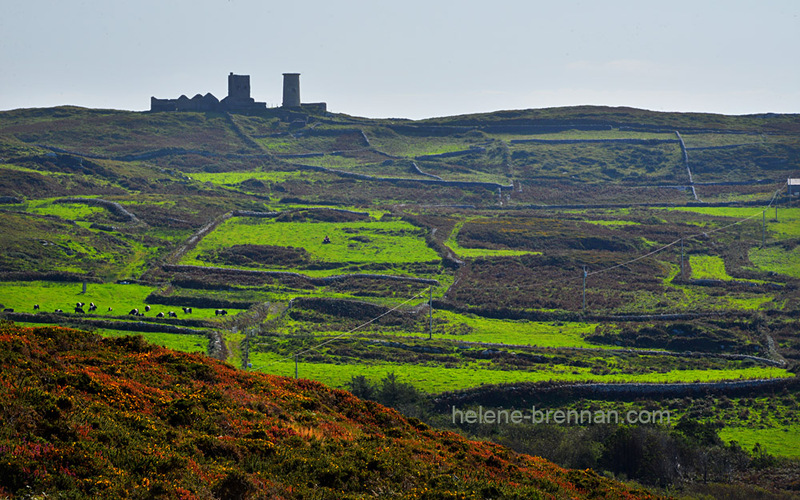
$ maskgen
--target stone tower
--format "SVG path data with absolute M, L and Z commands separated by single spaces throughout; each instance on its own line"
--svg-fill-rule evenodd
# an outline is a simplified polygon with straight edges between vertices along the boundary
M 228 78 L 228 97 L 232 100 L 237 101 L 250 99 L 250 79 L 249 75 L 236 75 L 231 72 Z
M 282 106 L 286 108 L 300 107 L 301 103 L 300 98 L 299 73 L 283 73 L 284 78 L 283 83 L 283 101 Z

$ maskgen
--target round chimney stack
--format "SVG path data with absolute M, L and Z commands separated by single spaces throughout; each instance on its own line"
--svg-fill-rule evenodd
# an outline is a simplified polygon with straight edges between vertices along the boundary
M 287 108 L 300 107 L 301 102 L 300 98 L 299 73 L 283 73 L 284 80 L 283 81 L 283 102 L 282 106 Z

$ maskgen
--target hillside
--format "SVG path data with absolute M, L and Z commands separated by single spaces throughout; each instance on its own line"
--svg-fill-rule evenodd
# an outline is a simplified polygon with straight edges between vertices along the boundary
M 0 326 L 0 396 L 2 416 L 0 431 L 0 497 L 47 494 L 72 498 L 359 498 L 366 496 L 417 498 L 654 498 L 587 471 L 567 471 L 539 458 L 517 454 L 494 444 L 469 441 L 457 435 L 436 430 L 396 412 L 311 381 L 245 373 L 202 356 L 178 353 L 148 344 L 139 337 L 106 340 L 90 333 L 62 328 L 26 328 L 4 323 Z
M 285 113 L 275 108 L 256 114 L 96 110 L 68 107 L 0 112 L 0 316 L 23 326 L 55 325 L 92 331 L 108 339 L 140 334 L 151 343 L 228 362 L 226 379 L 276 381 L 272 376 L 295 376 L 360 394 L 434 426 L 502 444 L 576 470 L 590 469 L 673 491 L 711 482 L 780 492 L 794 491 L 800 444 L 800 384 L 800 203 L 787 189 L 787 178 L 800 177 L 800 115 L 733 116 L 579 106 L 417 120 L 370 119 L 338 114 Z M 468 409 L 557 405 L 561 408 L 669 411 L 673 421 L 662 426 L 601 426 L 586 428 L 454 425 L 448 421 L 451 402 L 463 402 Z M 328 425 L 309 416 L 304 436 Z M 314 394 L 343 394 L 308 384 Z M 131 340 L 106 340 L 97 345 L 128 345 Z M 617 459 L 623 455 L 644 457 L 635 463 Z M 190 417 L 200 408 L 182 402 Z M 403 396 L 382 394 L 387 384 Z

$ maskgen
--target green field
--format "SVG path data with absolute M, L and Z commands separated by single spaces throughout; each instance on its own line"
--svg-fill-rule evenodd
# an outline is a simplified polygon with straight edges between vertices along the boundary
M 786 208 L 778 206 L 778 222 L 774 222 L 775 208 L 766 208 L 766 227 L 768 240 L 774 238 L 782 239 L 800 237 L 800 208 Z M 749 224 L 757 227 L 760 235 L 760 231 L 764 218 L 761 213 L 765 211 L 765 208 L 749 207 L 675 207 L 668 210 L 689 212 L 719 217 L 726 217 L 734 219 L 745 220 L 740 224 Z
M 77 302 L 85 302 L 84 310 L 88 312 L 88 304 L 95 303 L 99 308 L 88 316 L 123 316 L 136 307 L 144 313 L 145 300 L 156 288 L 135 284 L 123 284 L 107 283 L 103 284 L 87 283 L 87 293 L 82 292 L 82 283 L 73 283 L 38 281 L 28 282 L 0 282 L 0 304 L 7 308 L 12 308 L 17 312 L 34 313 L 33 304 L 40 304 L 40 312 L 52 312 L 56 309 L 62 309 L 64 313 L 72 313 Z M 154 316 L 159 312 L 175 311 L 180 316 L 184 316 L 179 306 L 171 306 L 152 304 L 152 310 L 147 316 Z M 215 308 L 193 308 L 191 318 L 196 319 L 215 317 Z M 239 309 L 227 309 L 230 314 L 239 313 Z M 113 310 L 107 311 L 110 306 Z
M 114 284 L 101 284 L 87 283 L 87 293 L 82 293 L 82 283 L 72 283 L 37 281 L 30 282 L 4 282 L 0 288 L 0 302 L 7 307 L 13 308 L 19 312 L 33 312 L 33 304 L 39 304 L 42 312 L 51 312 L 56 309 L 61 309 L 65 312 L 71 312 L 77 302 L 83 302 L 87 304 L 93 302 L 98 306 L 97 315 L 115 315 L 124 314 L 136 307 L 143 308 L 145 299 L 155 288 L 133 284 L 124 285 Z M 112 312 L 106 311 L 109 307 L 114 308 Z
M 689 260 L 692 270 L 692 277 L 696 279 L 732 280 L 733 278 L 727 274 L 723 259 L 717 256 L 699 255 L 691 255 Z
M 758 429 L 739 427 L 725 427 L 719 431 L 720 437 L 725 441 L 736 441 L 744 448 L 748 450 L 752 450 L 756 443 L 760 444 L 766 452 L 778 456 L 796 458 L 800 458 L 800 425 L 794 425 L 775 428 Z
M 570 347 L 595 348 L 599 346 L 584 341 L 583 336 L 594 332 L 597 324 L 574 322 L 555 323 L 526 321 L 504 320 L 485 318 L 479 316 L 460 314 L 442 310 L 436 310 L 433 317 L 438 320 L 445 320 L 454 327 L 449 331 L 457 330 L 459 325 L 467 326 L 468 333 L 459 334 L 449 333 L 435 333 L 435 337 L 468 342 L 498 343 L 516 345 L 526 345 L 544 347 Z
M 556 381 L 571 382 L 646 383 L 707 382 L 733 379 L 738 380 L 786 377 L 794 376 L 783 369 L 767 367 L 754 367 L 735 370 L 676 370 L 666 373 L 652 373 L 636 375 L 625 374 L 598 375 L 590 373 L 589 369 L 565 365 L 549 364 L 546 369 L 532 371 L 488 369 L 487 363 L 476 362 L 470 365 L 453 368 L 409 364 L 374 362 L 364 362 L 356 364 L 306 363 L 301 361 L 298 366 L 298 377 L 316 380 L 337 387 L 344 387 L 353 376 L 362 375 L 369 379 L 377 380 L 392 372 L 396 374 L 399 380 L 410 383 L 426 392 L 435 393 L 501 383 Z M 294 376 L 295 362 L 270 353 L 251 353 L 250 357 L 253 369 L 277 375 Z
M 145 332 L 137 333 L 126 331 L 101 328 L 96 330 L 96 333 L 106 337 L 118 337 L 134 335 L 141 335 L 150 343 L 178 351 L 187 352 L 191 352 L 206 353 L 208 346 L 208 338 L 200 335 L 164 333 L 158 332 Z
M 752 248 L 749 253 L 749 258 L 756 268 L 762 271 L 773 272 L 796 278 L 800 278 L 800 252 L 796 247 L 792 250 L 788 250 L 778 247 L 767 247 L 763 248 Z
M 374 148 L 384 153 L 397 156 L 414 157 L 418 156 L 439 154 L 465 150 L 469 148 L 469 143 L 463 140 L 451 137 L 426 137 L 424 138 L 399 135 L 384 135 L 379 137 L 370 137 L 370 142 Z
M 291 179 L 297 179 L 309 175 L 301 171 L 235 171 L 233 172 L 221 172 L 217 173 L 197 172 L 190 174 L 191 179 L 201 182 L 206 182 L 226 186 L 235 186 L 245 181 L 253 179 L 255 180 L 273 182 L 279 182 Z
M 37 200 L 28 203 L 27 211 L 43 215 L 54 215 L 69 220 L 76 220 L 85 219 L 93 215 L 100 213 L 105 212 L 105 208 L 76 203 L 55 203 L 54 200 Z
M 345 222 L 338 223 L 318 222 L 311 223 L 293 222 L 275 222 L 271 220 L 235 218 L 226 221 L 200 242 L 194 250 L 185 256 L 182 263 L 196 265 L 206 265 L 196 257 L 203 252 L 214 251 L 237 244 L 269 245 L 287 247 L 303 248 L 316 260 L 324 262 L 405 264 L 423 262 L 438 262 L 439 256 L 425 244 L 423 231 L 403 221 Z M 326 235 L 332 243 L 322 243 Z

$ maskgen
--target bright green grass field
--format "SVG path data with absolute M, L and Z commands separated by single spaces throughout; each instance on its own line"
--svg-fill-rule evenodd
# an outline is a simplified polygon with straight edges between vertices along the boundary
M 716 256 L 698 255 L 690 255 L 690 262 L 692 274 L 692 278 L 697 279 L 710 279 L 728 281 L 736 280 L 741 282 L 760 283 L 766 283 L 761 280 L 737 279 L 730 276 L 726 271 L 724 261 L 721 257 Z
M 65 312 L 72 312 L 76 302 L 83 302 L 87 304 L 94 302 L 98 307 L 97 313 L 102 315 L 111 314 L 115 315 L 122 314 L 136 307 L 143 308 L 144 300 L 154 289 L 150 287 L 132 284 L 128 285 L 108 284 L 87 284 L 87 294 L 82 294 L 82 283 L 49 282 L 45 281 L 31 281 L 29 282 L 0 282 L 0 301 L 4 306 L 13 308 L 18 312 L 33 312 L 33 304 L 39 304 L 42 312 L 52 312 L 56 309 L 61 309 Z M 110 313 L 106 311 L 108 307 L 115 309 Z
M 749 259 L 757 268 L 763 271 L 770 271 L 789 276 L 800 278 L 800 253 L 797 249 L 793 250 L 785 250 L 779 247 L 768 247 L 764 248 L 752 248 L 749 252 Z
M 717 256 L 699 255 L 690 255 L 690 262 L 692 273 L 692 277 L 696 279 L 712 279 L 728 281 L 734 279 L 726 273 L 723 259 Z
M 182 263 L 194 265 L 208 265 L 196 259 L 199 254 L 208 250 L 216 250 L 238 244 L 270 245 L 303 248 L 316 260 L 328 262 L 359 263 L 395 263 L 402 264 L 424 262 L 438 262 L 440 256 L 426 245 L 423 231 L 403 221 L 388 221 L 332 223 L 322 222 L 278 222 L 263 219 L 233 218 L 226 221 L 199 243 L 195 249 L 184 257 Z M 330 238 L 331 244 L 322 243 L 325 236 Z M 358 241 L 354 238 L 366 238 L 366 242 Z
M 210 182 L 216 185 L 236 185 L 247 180 L 254 179 L 263 181 L 280 182 L 292 179 L 300 178 L 309 175 L 301 171 L 268 171 L 264 172 L 252 171 L 234 171 L 232 172 L 210 173 L 199 172 L 191 173 L 190 177 L 194 180 L 202 182 Z
M 105 337 L 119 337 L 135 335 L 142 335 L 147 342 L 165 347 L 177 351 L 206 353 L 208 345 L 208 338 L 200 335 L 164 333 L 156 332 L 143 332 L 139 333 L 127 331 L 108 329 L 99 329 L 95 332 Z
M 77 302 L 88 304 L 94 302 L 99 308 L 90 316 L 124 315 L 133 308 L 138 308 L 144 313 L 145 299 L 155 288 L 132 284 L 125 285 L 115 284 L 88 284 L 86 294 L 82 294 L 82 283 L 73 283 L 38 281 L 28 282 L 0 282 L 0 304 L 7 308 L 12 308 L 17 312 L 34 313 L 33 304 L 39 304 L 41 312 L 52 312 L 56 309 L 61 309 L 66 313 L 72 313 Z M 174 311 L 181 317 L 185 316 L 179 306 L 156 305 L 151 305 L 152 311 L 147 315 L 154 316 L 159 312 Z M 194 308 L 190 318 L 195 319 L 215 317 L 215 309 Z M 241 310 L 227 309 L 229 314 L 237 314 Z M 112 307 L 113 311 L 109 312 L 107 307 Z M 88 311 L 88 305 L 83 309 Z
M 472 331 L 464 335 L 452 334 L 434 334 L 434 337 L 469 342 L 474 342 L 537 346 L 542 347 L 571 347 L 594 348 L 600 347 L 584 340 L 584 335 L 594 333 L 597 324 L 587 323 L 563 323 L 559 324 L 544 322 L 505 320 L 486 318 L 473 315 L 465 315 L 437 309 L 434 313 L 434 318 L 447 320 L 451 324 L 456 325 L 462 323 L 470 327 Z M 416 334 L 422 336 L 427 336 L 423 334 Z
M 77 220 L 84 219 L 96 213 L 104 212 L 105 208 L 78 203 L 53 203 L 52 200 L 35 200 L 28 203 L 27 211 L 43 215 L 52 215 L 60 217 L 67 220 Z
M 739 427 L 727 427 L 720 430 L 719 435 L 725 441 L 736 441 L 744 448 L 748 450 L 752 450 L 756 443 L 760 443 L 767 453 L 777 456 L 800 458 L 800 425 L 794 425 L 792 426 L 775 428 L 759 429 L 755 429 Z
M 387 373 L 394 372 L 401 381 L 409 383 L 426 392 L 433 393 L 470 388 L 490 384 L 548 381 L 583 382 L 635 382 L 644 383 L 697 382 L 788 377 L 792 375 L 785 370 L 772 367 L 751 367 L 738 370 L 676 370 L 666 373 L 651 373 L 639 375 L 612 374 L 608 375 L 597 375 L 590 373 L 590 369 L 563 365 L 549 365 L 544 370 L 505 370 L 487 369 L 487 363 L 479 362 L 455 368 L 448 368 L 438 365 L 422 365 L 378 362 L 357 364 L 307 363 L 300 362 L 298 366 L 299 377 L 318 381 L 336 387 L 344 387 L 355 375 L 362 375 L 371 380 L 381 380 Z M 285 376 L 294 376 L 295 365 L 292 360 L 272 353 L 251 353 L 250 358 L 254 370 Z

